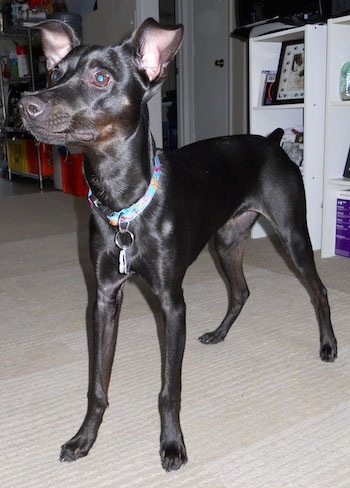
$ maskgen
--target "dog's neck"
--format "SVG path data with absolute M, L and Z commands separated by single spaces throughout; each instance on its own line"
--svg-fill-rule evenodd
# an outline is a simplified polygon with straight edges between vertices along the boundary
M 144 105 L 137 128 L 131 136 L 118 142 L 114 142 L 90 147 L 84 150 L 85 172 L 86 178 L 92 192 L 102 204 L 108 206 L 114 211 L 118 211 L 131 205 L 142 197 L 146 191 L 152 177 L 154 165 L 155 145 L 149 126 L 149 119 L 147 105 Z

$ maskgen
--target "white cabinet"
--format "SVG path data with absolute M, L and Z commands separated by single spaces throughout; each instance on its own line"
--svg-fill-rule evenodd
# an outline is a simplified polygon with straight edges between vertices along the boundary
M 304 144 L 303 173 L 307 204 L 307 220 L 313 249 L 321 249 L 321 243 L 323 177 L 325 112 L 326 54 L 327 40 L 327 27 L 323 24 L 313 24 L 256 37 L 249 38 L 249 79 L 250 133 L 255 134 L 267 135 L 279 127 L 286 129 L 300 126 L 304 126 Z M 261 77 L 264 70 L 277 71 L 281 50 L 282 42 L 304 40 L 305 51 L 304 56 L 305 67 L 304 80 L 304 102 L 263 106 L 262 101 Z M 266 235 L 265 222 L 260 218 L 252 230 L 252 237 L 257 238 Z M 350 41 L 349 44 L 349 60 L 350 58 Z
M 335 252 L 336 212 L 336 201 L 338 191 L 350 188 L 350 180 L 342 177 L 350 145 L 350 101 L 341 101 L 339 93 L 339 87 L 340 71 L 343 63 L 350 60 L 350 16 L 333 19 L 328 20 L 327 65 L 326 114 L 325 131 L 325 155 L 323 223 L 321 256 L 326 257 L 333 256 Z

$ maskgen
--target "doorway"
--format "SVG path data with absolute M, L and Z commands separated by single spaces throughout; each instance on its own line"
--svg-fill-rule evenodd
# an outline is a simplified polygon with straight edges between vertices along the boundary
M 233 0 L 179 0 L 176 4 L 176 20 L 185 26 L 185 36 L 183 45 L 178 55 L 178 62 L 179 72 L 177 88 L 178 98 L 178 134 L 179 144 L 183 145 L 202 139 L 230 134 L 232 126 L 232 103 L 230 86 L 232 77 L 232 43 L 229 35 L 233 31 L 234 5 Z
M 163 102 L 155 100 L 157 95 L 149 102 L 151 117 L 151 127 L 153 118 L 153 131 L 157 142 L 162 137 L 165 148 L 170 144 L 176 146 L 172 141 L 168 133 L 169 125 L 164 129 L 164 123 L 169 124 L 168 115 L 169 106 L 176 110 L 177 114 L 171 114 L 170 124 L 176 122 L 177 145 L 181 146 L 204 138 L 231 133 L 233 124 L 232 95 L 232 40 L 229 33 L 233 30 L 234 8 L 234 0 L 150 0 L 146 3 L 142 0 L 136 0 L 136 20 L 140 21 L 148 16 L 152 16 L 167 24 L 182 23 L 185 28 L 183 45 L 176 57 L 176 61 L 172 65 L 168 80 L 164 84 L 162 92 L 159 96 Z M 161 110 L 163 120 L 158 122 Z M 162 110 L 157 109 L 158 103 L 162 105 Z M 164 138 L 159 132 L 163 128 Z M 172 99 L 168 97 L 167 92 L 171 93 Z M 176 97 L 176 104 L 172 103 L 174 97 Z M 152 102 L 156 110 L 152 112 Z M 197 62 L 197 58 L 201 58 L 201 62 Z

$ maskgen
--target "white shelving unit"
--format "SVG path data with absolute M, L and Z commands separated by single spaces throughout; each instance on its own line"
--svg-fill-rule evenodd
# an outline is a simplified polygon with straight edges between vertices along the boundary
M 308 226 L 314 250 L 321 249 L 322 204 L 323 182 L 325 108 L 326 63 L 327 41 L 327 26 L 323 24 L 314 24 L 250 38 L 249 43 L 249 63 L 250 133 L 255 134 L 267 135 L 279 127 L 285 129 L 300 126 L 304 126 L 304 149 L 303 174 L 306 193 Z M 282 42 L 300 40 L 304 40 L 305 52 L 304 103 L 295 103 L 263 106 L 261 98 L 261 74 L 263 70 L 277 70 L 281 50 Z M 252 229 L 252 237 L 257 238 L 265 236 L 273 231 L 266 225 L 266 221 L 259 220 Z
M 336 206 L 337 192 L 341 190 L 350 189 L 350 180 L 342 177 L 350 145 L 350 101 L 341 101 L 339 93 L 339 83 L 341 66 L 345 62 L 350 60 L 350 16 L 347 16 L 328 20 L 327 60 L 326 116 L 325 129 L 325 158 L 323 224 L 321 257 L 329 257 L 335 255 Z

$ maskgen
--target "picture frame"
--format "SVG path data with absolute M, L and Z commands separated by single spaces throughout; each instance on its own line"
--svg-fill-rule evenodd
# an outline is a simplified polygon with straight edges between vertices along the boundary
M 292 41 L 287 41 L 282 43 L 276 79 L 276 88 L 275 92 L 274 103 L 278 104 L 303 103 L 304 101 L 304 55 L 305 49 L 304 40 L 294 40 Z

